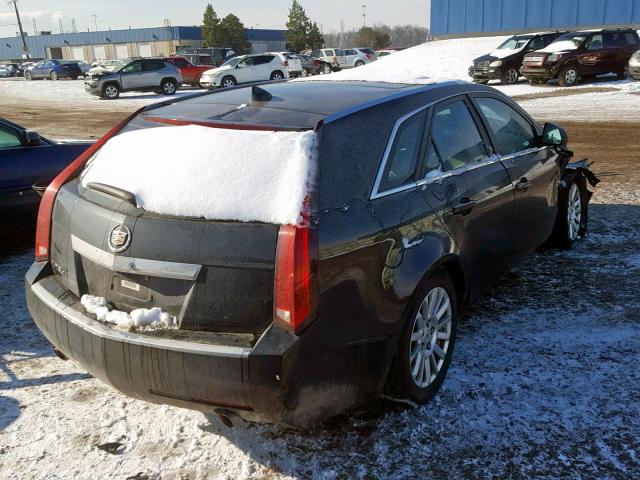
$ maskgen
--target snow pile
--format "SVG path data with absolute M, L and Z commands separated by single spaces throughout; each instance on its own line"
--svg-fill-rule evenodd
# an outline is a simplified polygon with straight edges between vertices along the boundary
M 106 298 L 84 294 L 81 299 L 81 303 L 87 312 L 96 316 L 99 321 L 114 324 L 116 328 L 129 331 L 139 329 L 145 330 L 166 329 L 177 329 L 177 319 L 157 307 L 150 309 L 138 309 L 128 313 L 117 310 L 110 310 Z
M 468 71 L 474 60 L 494 50 L 508 37 L 495 37 L 455 39 L 430 42 L 386 56 L 376 61 L 361 67 L 344 70 L 321 77 L 309 77 L 295 81 L 319 80 L 388 82 L 393 83 L 422 84 L 430 84 L 453 80 L 469 80 Z
M 92 161 L 83 174 L 82 183 L 85 186 L 92 182 L 107 184 L 134 193 L 139 208 L 159 214 L 220 220 L 254 221 L 278 224 L 297 224 L 300 220 L 300 214 L 310 183 L 315 161 L 315 132 L 271 132 L 218 129 L 192 125 L 188 126 L 160 127 L 124 133 L 109 140 Z

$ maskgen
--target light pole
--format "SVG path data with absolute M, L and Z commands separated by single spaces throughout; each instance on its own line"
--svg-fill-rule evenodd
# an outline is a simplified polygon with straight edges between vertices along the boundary
M 94 20 L 95 31 L 97 32 L 98 31 L 97 24 L 97 16 L 98 15 L 94 14 L 92 16 Z
M 16 15 L 20 33 L 22 41 L 23 47 L 24 56 L 29 60 L 29 52 L 25 37 L 19 13 L 17 6 L 17 0 L 8 0 L 7 5 L 14 7 Z
M 366 11 L 367 5 L 365 4 L 362 5 L 363 12 L 362 17 L 363 15 L 363 27 L 366 27 Z

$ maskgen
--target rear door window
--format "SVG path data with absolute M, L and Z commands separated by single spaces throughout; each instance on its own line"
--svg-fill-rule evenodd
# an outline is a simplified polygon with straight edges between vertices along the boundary
M 152 60 L 148 61 L 144 61 L 143 64 L 143 70 L 146 71 L 156 71 L 162 69 L 165 65 L 163 61 L 155 60 Z
M 419 161 L 426 120 L 426 109 L 402 122 L 397 130 L 392 143 L 387 153 L 387 159 L 378 189 L 379 192 L 389 191 L 410 184 L 415 183 L 415 176 Z
M 432 141 L 441 157 L 444 171 L 453 170 L 477 163 L 488 158 L 483 138 L 465 101 L 459 100 L 438 108 L 433 116 L 432 125 Z
M 493 135 L 495 149 L 497 154 L 504 155 L 509 155 L 521 151 L 535 147 L 536 143 L 536 134 L 532 125 L 517 111 L 505 103 L 495 98 L 476 98 L 480 111 Z

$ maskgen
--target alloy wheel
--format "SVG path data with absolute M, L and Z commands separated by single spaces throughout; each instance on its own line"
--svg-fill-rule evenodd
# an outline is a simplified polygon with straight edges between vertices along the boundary
M 50 76 L 51 80 L 58 80 L 58 76 L 56 72 L 54 72 L 56 71 L 52 72 Z
M 568 85 L 572 85 L 576 82 L 577 78 L 577 73 L 575 70 L 571 69 L 565 73 L 565 81 Z
M 440 286 L 429 291 L 415 317 L 412 332 L 410 349 L 409 353 L 411 373 L 414 383 L 421 388 L 425 388 L 435 381 L 445 362 L 445 358 L 449 349 L 453 322 L 453 313 L 451 300 L 446 290 Z
M 166 94 L 170 95 L 176 92 L 176 85 L 171 82 L 166 82 L 163 86 L 163 92 Z
M 282 74 L 275 72 L 272 76 L 272 80 L 282 80 L 284 78 Z
M 228 88 L 234 87 L 235 86 L 235 82 L 231 79 L 225 79 L 223 83 L 223 87 Z
M 514 69 L 510 69 L 507 73 L 507 83 L 510 84 L 514 84 L 518 82 L 519 76 L 518 72 Z
M 118 90 L 115 86 L 111 85 L 108 85 L 105 89 L 105 96 L 108 98 L 112 99 L 117 97 L 118 95 Z
M 575 182 L 571 187 L 568 198 L 567 218 L 568 232 L 568 236 L 571 241 L 575 241 L 578 237 L 580 230 L 582 215 L 582 201 L 579 187 Z

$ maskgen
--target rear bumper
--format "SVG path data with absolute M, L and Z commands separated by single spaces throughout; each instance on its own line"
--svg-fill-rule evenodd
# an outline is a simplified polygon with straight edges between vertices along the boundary
M 365 342 L 334 349 L 325 348 L 321 328 L 315 328 L 316 322 L 301 336 L 295 336 L 271 325 L 256 342 L 232 344 L 201 343 L 151 335 L 119 331 L 89 317 L 73 294 L 62 287 L 52 274 L 48 262 L 33 264 L 25 279 L 27 304 L 34 321 L 53 346 L 93 375 L 126 395 L 155 403 L 172 405 L 206 412 L 231 411 L 248 421 L 278 423 L 304 427 L 330 417 L 382 390 L 392 353 L 389 341 Z
M 468 72 L 469 76 L 476 80 L 497 80 L 501 79 L 502 74 L 502 70 L 500 67 L 496 68 L 484 67 L 479 67 L 471 66 Z

